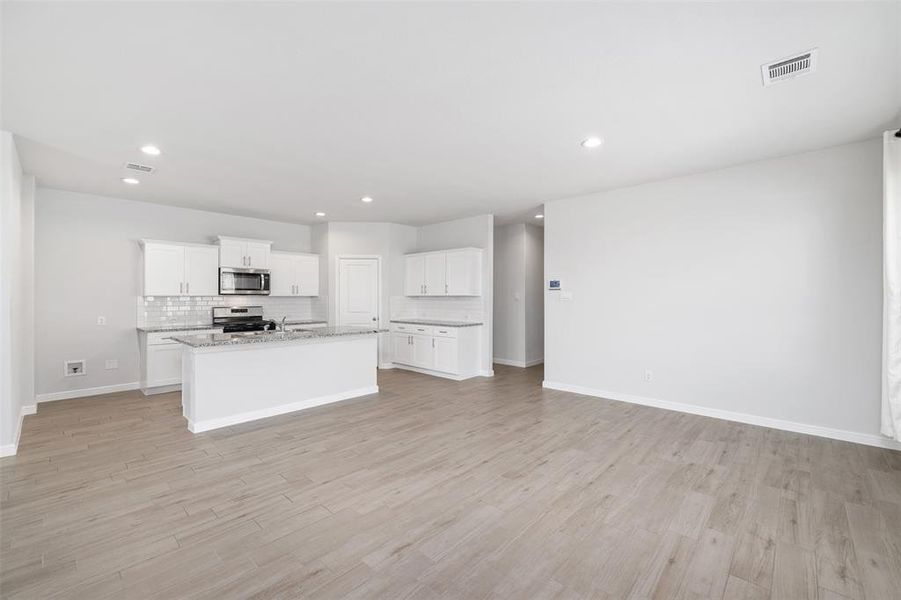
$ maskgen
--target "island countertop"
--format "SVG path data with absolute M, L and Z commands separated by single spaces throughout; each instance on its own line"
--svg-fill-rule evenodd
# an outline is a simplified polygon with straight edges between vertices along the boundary
M 472 327 L 484 325 L 482 322 L 461 321 L 441 319 L 420 319 L 413 318 L 409 319 L 391 319 L 390 322 L 393 323 L 417 325 L 445 327 Z
M 346 326 L 334 326 L 330 327 L 321 327 L 281 332 L 277 331 L 267 331 L 236 333 L 222 333 L 175 336 L 168 338 L 192 348 L 199 348 L 280 342 L 300 341 L 323 338 L 346 336 L 354 336 L 375 334 L 385 331 L 381 329 Z

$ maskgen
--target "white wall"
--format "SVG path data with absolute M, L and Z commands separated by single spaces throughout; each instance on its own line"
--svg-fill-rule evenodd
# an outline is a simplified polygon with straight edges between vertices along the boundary
M 527 365 L 533 365 L 543 361 L 544 357 L 544 228 L 526 224 L 524 230 L 524 260 L 525 290 L 524 294 L 525 314 L 525 361 Z
M 525 263 L 525 224 L 511 224 L 495 228 L 494 243 L 494 324 L 493 359 L 503 364 L 524 365 L 526 360 L 526 307 L 525 292 L 526 288 Z
M 494 362 L 516 366 L 529 366 L 539 363 L 543 358 L 544 314 L 543 301 L 543 230 L 536 226 L 519 223 L 495 227 L 494 240 Z
M 417 242 L 417 231 L 415 227 L 389 223 L 343 222 L 332 222 L 314 227 L 314 250 L 322 255 L 321 268 L 326 274 L 324 293 L 329 298 L 328 305 L 329 322 L 335 324 L 337 317 L 336 294 L 327 290 L 337 290 L 337 261 L 339 256 L 368 255 L 381 257 L 381 290 L 379 311 L 381 327 L 387 328 L 390 316 L 390 299 L 404 294 L 404 253 L 414 252 Z M 382 335 L 380 341 L 380 364 L 391 362 L 388 335 Z
M 558 292 L 546 292 L 546 383 L 619 399 L 678 403 L 676 408 L 815 432 L 878 443 L 880 388 L 882 260 L 881 255 L 881 144 L 875 140 L 604 193 L 552 202 L 546 205 L 546 273 L 561 277 L 563 290 L 573 293 L 572 301 L 561 301 Z M 645 382 L 645 370 L 652 370 L 652 382 Z
M 492 214 L 473 217 L 423 226 L 418 229 L 418 241 L 416 251 L 422 252 L 455 248 L 472 247 L 483 249 L 482 289 L 483 293 L 481 298 L 484 323 L 482 327 L 482 373 L 487 374 L 492 373 L 493 341 L 493 274 L 494 218 Z
M 34 177 L 23 174 L 12 135 L 0 130 L 0 457 L 16 453 L 22 417 L 34 409 L 34 313 L 33 309 L 34 281 L 33 251 L 34 243 Z
M 140 294 L 141 253 L 137 240 L 144 238 L 212 244 L 218 234 L 272 240 L 274 249 L 290 251 L 310 251 L 310 226 L 290 224 L 42 188 L 38 188 L 36 204 L 36 390 L 38 394 L 133 383 L 140 380 L 135 298 Z M 80 377 L 63 377 L 65 359 L 87 359 L 86 374 Z M 119 369 L 106 371 L 104 367 L 105 359 L 118 359 Z M 105 326 L 96 325 L 97 317 L 103 315 L 108 320 Z

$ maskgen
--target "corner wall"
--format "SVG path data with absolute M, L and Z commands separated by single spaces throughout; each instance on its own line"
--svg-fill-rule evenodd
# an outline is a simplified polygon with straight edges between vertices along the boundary
M 543 228 L 522 223 L 495 227 L 494 310 L 494 362 L 512 366 L 524 367 L 542 363 L 544 351 L 543 243 Z
M 546 205 L 546 270 L 561 279 L 563 291 L 573 295 L 565 301 L 561 292 L 546 292 L 546 386 L 566 390 L 872 444 L 885 444 L 879 433 L 882 302 L 882 144 L 875 140 L 603 193 L 552 202 Z
M 526 224 L 525 229 L 524 245 L 525 275 L 525 290 L 524 294 L 525 308 L 525 364 L 529 366 L 541 363 L 544 359 L 544 228 Z
M 34 239 L 34 177 L 22 173 L 13 137 L 9 132 L 0 131 L 0 457 L 16 454 L 23 417 L 34 412 L 34 265 L 33 259 Z

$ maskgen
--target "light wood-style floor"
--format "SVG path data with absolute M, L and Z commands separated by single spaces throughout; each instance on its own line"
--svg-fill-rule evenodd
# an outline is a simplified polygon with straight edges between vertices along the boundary
M 381 394 L 196 436 L 186 430 L 177 394 L 146 398 L 135 392 L 42 404 L 36 416 L 26 417 L 19 456 L 2 460 L 0 595 L 4 598 L 390 598 L 685 598 L 888 599 L 901 597 L 901 453 L 541 389 L 541 367 L 526 370 L 497 366 L 497 377 L 458 383 L 407 372 L 381 372 Z

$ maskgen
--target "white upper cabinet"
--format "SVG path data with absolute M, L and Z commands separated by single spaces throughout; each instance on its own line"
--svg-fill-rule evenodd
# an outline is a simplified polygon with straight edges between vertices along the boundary
M 442 252 L 438 253 L 425 254 L 425 295 L 430 296 L 443 296 L 447 294 L 446 270 L 446 254 Z
M 293 295 L 294 285 L 294 264 L 293 255 L 288 253 L 272 252 L 270 258 L 270 296 L 289 296 Z
M 481 296 L 481 289 L 482 277 L 481 267 L 482 261 L 482 251 L 478 249 L 466 248 L 468 249 L 453 250 L 446 252 L 446 294 L 450 296 Z
M 185 269 L 185 247 L 181 245 L 152 242 L 144 242 L 144 296 L 176 296 L 184 293 Z
M 405 296 L 418 296 L 425 295 L 425 256 L 421 254 L 415 255 L 407 255 L 405 258 Z
M 143 263 L 143 280 L 144 284 L 143 295 L 148 296 L 176 296 L 180 295 L 209 296 L 218 294 L 218 271 L 219 249 L 215 246 L 183 244 L 145 240 L 141 242 L 144 250 Z
M 319 255 L 298 255 L 295 263 L 296 269 L 296 295 L 303 296 L 319 296 L 319 280 L 320 272 Z
M 219 267 L 237 268 L 270 269 L 270 252 L 272 242 L 268 241 L 219 236 Z
M 185 246 L 185 294 L 195 296 L 214 296 L 219 294 L 218 286 L 219 280 L 218 272 L 219 258 L 218 249 L 214 246 Z
M 315 255 L 280 252 L 271 252 L 270 258 L 271 290 L 270 296 L 319 296 L 319 256 Z
M 482 262 L 483 250 L 475 248 L 463 248 L 450 250 L 406 255 L 405 260 L 405 296 L 481 296 Z

